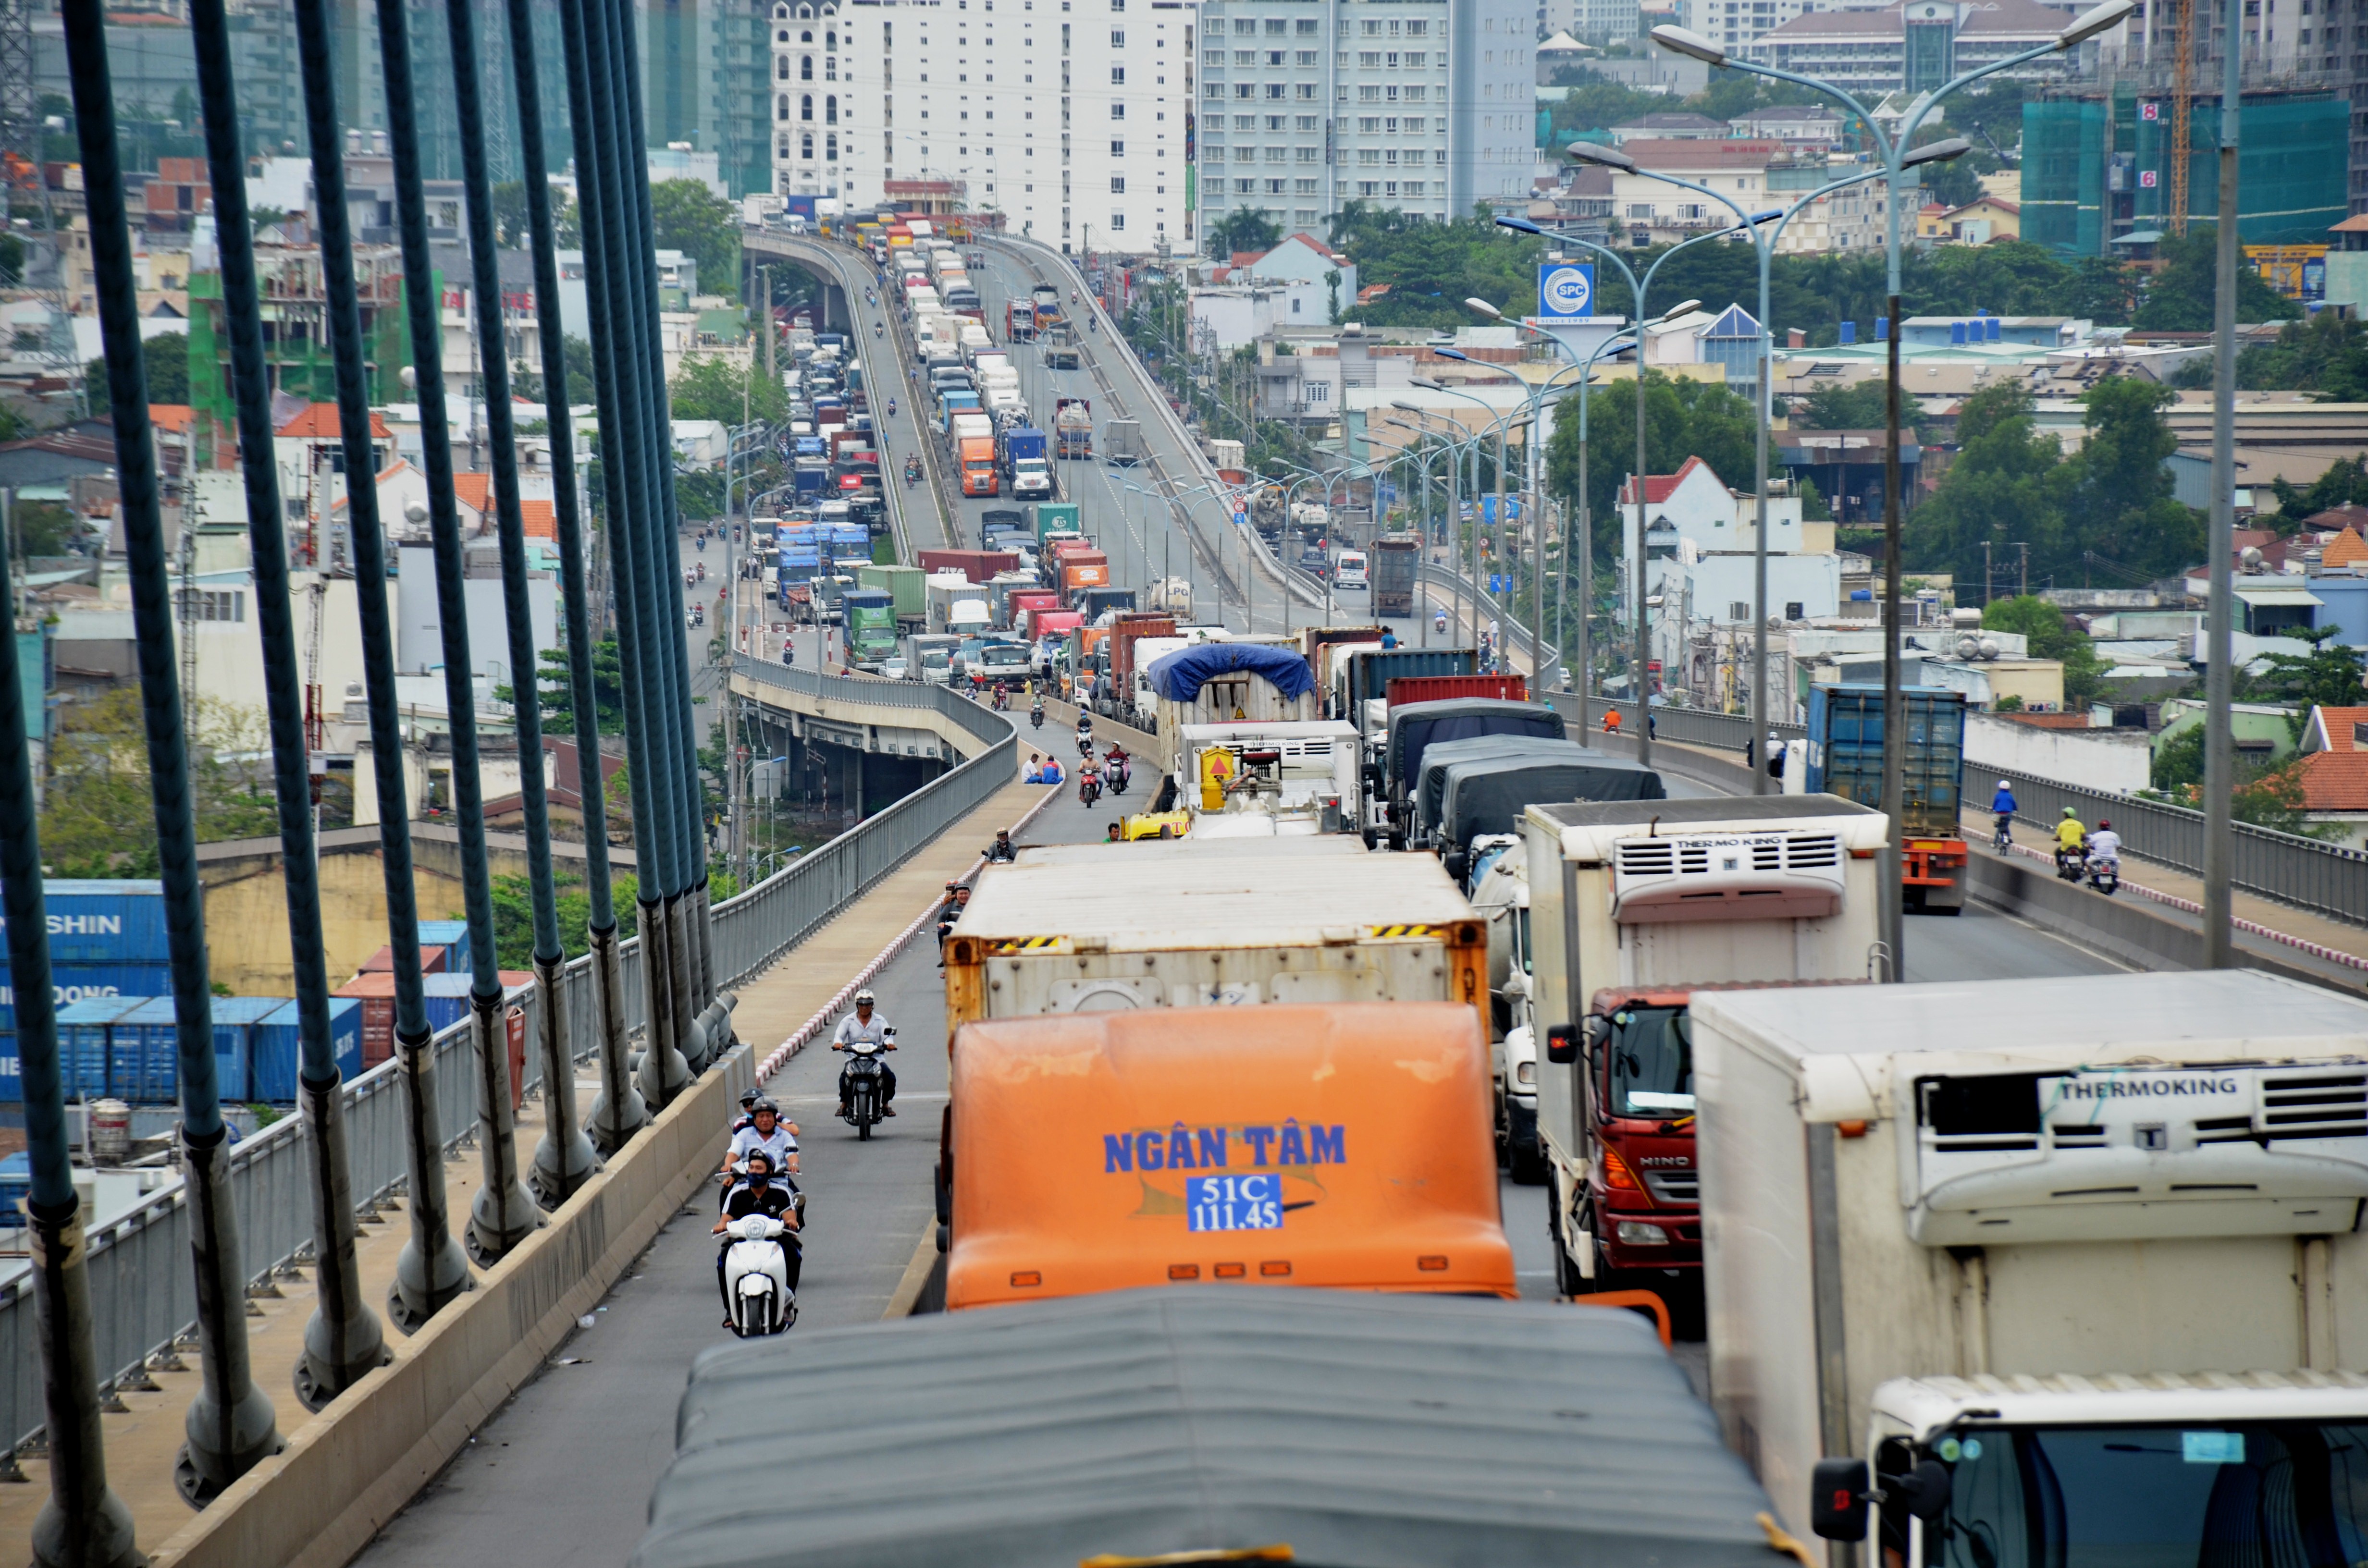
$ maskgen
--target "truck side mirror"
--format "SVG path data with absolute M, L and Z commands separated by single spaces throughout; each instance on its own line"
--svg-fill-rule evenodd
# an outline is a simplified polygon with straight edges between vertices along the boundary
M 1599 1014 L 1589 1016 L 1582 1025 L 1586 1045 L 1590 1051 L 1600 1050 L 1610 1041 L 1611 1033 L 1610 1018 Z
M 1383 782 L 1383 767 L 1379 763 L 1369 762 L 1362 765 L 1360 772 L 1364 781 L 1368 787 L 1378 789 Z
M 1813 1469 L 1811 1525 L 1815 1535 L 1827 1540 L 1863 1541 L 1868 1530 L 1868 1468 L 1864 1460 L 1845 1458 L 1819 1460 Z
M 1463 881 L 1468 869 L 1469 857 L 1465 851 L 1458 849 L 1447 852 L 1443 858 L 1443 866 L 1450 877 L 1459 882 Z
M 1577 1062 L 1578 1054 L 1578 1040 L 1571 1025 L 1553 1025 L 1547 1030 L 1547 1058 L 1550 1062 L 1559 1065 L 1571 1065 Z
M 1952 1490 L 1950 1471 L 1939 1460 L 1928 1459 L 1917 1464 L 1907 1475 L 1891 1479 L 1886 1485 L 1886 1502 L 1898 1504 L 1916 1518 L 1929 1523 L 1943 1515 L 1949 1508 Z

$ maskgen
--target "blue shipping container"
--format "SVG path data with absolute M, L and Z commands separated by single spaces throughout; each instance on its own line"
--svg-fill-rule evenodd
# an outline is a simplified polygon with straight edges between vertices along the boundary
M 438 946 L 447 949 L 446 971 L 450 972 L 467 972 L 471 966 L 472 950 L 468 923 L 464 920 L 429 920 L 418 922 L 419 940 L 422 946 Z
M 1883 810 L 1884 693 L 1877 684 L 1813 685 L 1809 689 L 1807 790 L 1835 794 L 1876 810 Z M 1958 835 L 1966 705 L 1963 694 L 1952 689 L 1908 687 L 1901 690 L 1906 726 L 1903 828 L 1908 835 Z
M 178 1040 L 172 998 L 158 996 L 118 1018 L 109 1028 L 108 1094 L 132 1104 L 162 1105 L 177 1102 Z M 223 1103 L 249 1099 L 251 1017 L 237 1022 L 225 1022 L 222 1008 L 260 1016 L 260 1009 L 234 1007 L 234 1004 L 269 999 L 214 998 L 217 1096 Z
M 293 1104 L 298 1097 L 301 1043 L 299 1005 L 292 1000 L 282 1003 L 256 1027 L 252 1045 L 253 1090 L 256 1100 L 276 1104 Z M 341 1078 L 348 1081 L 361 1074 L 362 1002 L 352 997 L 332 997 L 329 1002 L 330 1037 L 336 1067 Z
M 469 1017 L 472 978 L 468 973 L 453 974 L 423 975 L 424 1005 L 431 1032 L 438 1033 Z
M 160 881 L 130 880 L 53 880 L 43 882 L 52 964 L 118 964 L 166 961 L 169 956 Z
M 120 997 L 143 998 L 166 994 L 172 989 L 169 964 L 159 961 L 138 963 L 57 963 L 52 967 L 52 995 L 60 1009 L 79 1001 Z M 14 983 L 5 963 L 0 963 L 0 1030 L 12 1030 L 16 1028 Z
M 118 1020 L 148 1005 L 148 997 L 117 996 L 88 999 L 68 1005 L 58 1012 L 58 1043 L 66 1097 L 102 1097 L 108 1094 L 108 1071 L 111 1029 Z

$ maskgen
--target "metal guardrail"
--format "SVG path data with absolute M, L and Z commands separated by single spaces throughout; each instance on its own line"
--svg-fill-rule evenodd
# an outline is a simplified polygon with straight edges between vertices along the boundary
M 2230 877 L 2235 887 L 2285 904 L 2354 924 L 2368 925 L 2368 853 L 2240 823 L 2235 825 L 2235 859 Z M 1977 771 L 2009 781 L 2018 800 L 2018 820 L 2050 830 L 2066 806 L 2073 807 L 2084 822 L 2113 819 L 2126 852 L 2137 858 L 2198 876 L 2203 875 L 2203 814 L 2174 804 L 2048 779 L 1986 764 Z M 1742 754 L 1753 730 L 1747 717 L 1678 707 L 1653 709 L 1656 739 Z M 1590 705 L 1599 726 L 1605 708 L 1619 710 L 1623 732 L 1634 733 L 1635 704 L 1596 699 Z M 1557 692 L 1547 699 L 1558 710 L 1576 717 L 1577 698 Z M 1770 727 L 1787 741 L 1805 737 L 1804 726 L 1779 722 Z M 1967 801 L 1983 799 L 1977 790 Z
M 2236 888 L 2349 923 L 2368 925 L 2368 854 L 2240 823 L 2235 824 L 2231 881 Z M 2203 874 L 2204 820 L 2203 812 L 2165 802 L 2034 778 L 2007 768 L 1991 772 L 2010 781 L 2018 801 L 2017 819 L 2050 832 L 2068 805 L 2088 824 L 2110 816 L 2127 853 L 2198 877 Z
M 718 985 L 739 985 L 1017 777 L 1018 730 L 1008 719 L 942 687 L 803 672 L 739 656 L 734 668 L 785 689 L 855 702 L 936 710 L 985 744 L 979 752 L 943 776 L 712 910 L 712 949 Z M 128 1212 L 91 1230 L 88 1264 L 98 1366 L 110 1384 L 139 1387 L 151 1358 L 166 1354 L 197 1320 L 187 1194 L 176 1178 Z M 251 1284 L 267 1281 L 308 1256 L 313 1242 L 309 1137 L 303 1118 L 291 1114 L 238 1144 L 230 1156 L 229 1180 Z M 365 1221 L 404 1187 L 409 1168 L 400 1062 L 391 1060 L 355 1078 L 344 1090 L 352 1189 Z M 10 1450 L 40 1433 L 46 1421 L 29 1266 L 20 1262 L 0 1275 L 0 1440 Z M 477 1131 L 477 1074 L 469 1020 L 436 1036 L 434 1081 L 447 1157 L 473 1141 Z M 564 969 L 557 995 L 584 1061 L 597 1054 L 590 960 L 578 959 Z M 640 1028 L 646 1013 L 638 937 L 620 944 L 628 1028 Z M 519 999 L 531 1041 L 541 998 L 530 986 Z M 525 1088 L 541 1086 L 541 1053 L 528 1051 Z

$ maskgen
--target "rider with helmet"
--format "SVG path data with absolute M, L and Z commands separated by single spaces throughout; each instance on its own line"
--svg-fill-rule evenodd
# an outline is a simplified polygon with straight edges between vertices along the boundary
M 769 1098 L 760 1097 L 753 1101 L 747 1125 L 734 1128 L 720 1176 L 728 1187 L 734 1178 L 745 1176 L 750 1154 L 762 1152 L 769 1170 L 781 1177 L 790 1191 L 796 1189 L 792 1178 L 799 1170 L 798 1143 L 793 1128 L 780 1119 L 779 1105 Z
M 2086 846 L 2089 858 L 2092 863 L 2103 863 L 2118 869 L 2121 846 L 2121 835 L 2112 830 L 2109 820 L 2100 820 L 2097 830 L 2087 836 Z
M 835 1033 L 831 1049 L 835 1051 L 845 1051 L 854 1043 L 869 1043 L 877 1046 L 882 1054 L 895 1050 L 887 1024 L 875 1014 L 876 997 L 869 988 L 860 990 L 854 999 L 855 1010 L 842 1020 Z M 894 1117 L 896 1113 L 893 1105 L 896 1085 L 895 1074 L 883 1060 L 881 1064 L 882 1117 Z M 844 1068 L 838 1081 L 839 1116 L 848 1115 L 849 1080 Z
M 775 1181 L 771 1158 L 764 1149 L 751 1149 L 743 1179 L 727 1193 L 721 1214 L 712 1233 L 721 1235 L 730 1222 L 760 1212 L 781 1222 L 787 1233 L 780 1238 L 788 1289 L 794 1293 L 802 1268 L 802 1248 L 795 1235 L 799 1228 L 795 1194 L 788 1185 Z M 718 1251 L 717 1265 L 718 1282 L 726 1312 L 723 1326 L 732 1327 L 730 1294 L 724 1279 L 724 1265 L 731 1244 L 728 1240 Z

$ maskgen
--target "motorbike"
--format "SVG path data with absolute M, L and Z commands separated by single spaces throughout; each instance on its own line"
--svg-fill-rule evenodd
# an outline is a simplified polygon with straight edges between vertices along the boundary
M 2011 854 L 2011 813 L 2002 812 L 1997 814 L 1994 825 L 1993 845 L 1995 851 L 2002 856 Z
M 1131 769 L 1127 761 L 1123 756 L 1113 756 L 1108 761 L 1109 788 L 1113 794 L 1123 795 L 1128 786 Z
M 1044 710 L 1040 703 L 1031 709 L 1030 717 L 1031 726 L 1038 729 L 1042 727 L 1044 721 Z
M 887 400 L 886 409 L 889 415 L 894 416 L 897 411 L 896 402 L 893 397 Z
M 1089 760 L 1095 754 L 1095 743 L 1090 733 L 1081 732 L 1076 739 L 1081 758 Z
M 2086 867 L 2086 856 L 2083 850 L 2059 846 L 2055 852 L 2056 872 L 2060 880 L 2076 883 L 2080 881 Z
M 1008 688 L 998 684 L 994 692 L 993 710 L 1000 712 L 1008 710 L 1010 706 L 1010 695 Z
M 884 336 L 884 323 L 875 323 L 875 336 Z
M 1098 802 L 1101 793 L 1101 778 L 1096 770 L 1082 770 L 1079 780 L 1079 799 L 1082 806 L 1090 808 Z
M 788 1282 L 788 1248 L 800 1244 L 781 1221 L 758 1212 L 730 1221 L 725 1227 L 724 1283 L 731 1304 L 733 1333 L 742 1338 L 768 1336 L 783 1333 L 796 1322 L 796 1302 Z
M 845 1119 L 858 1130 L 859 1141 L 869 1141 L 872 1129 L 882 1118 L 884 1089 L 882 1078 L 881 1047 L 870 1041 L 852 1041 L 847 1048 L 849 1057 L 848 1099 L 848 1109 Z
M 2088 858 L 2086 865 L 2087 880 L 2090 888 L 2106 896 L 2112 896 L 2118 891 L 2118 860 L 2093 856 Z

